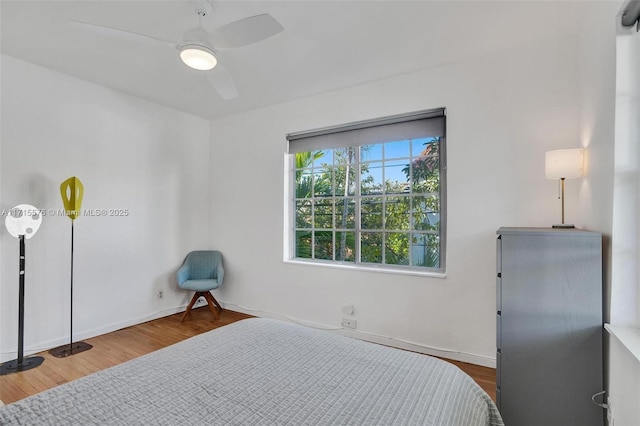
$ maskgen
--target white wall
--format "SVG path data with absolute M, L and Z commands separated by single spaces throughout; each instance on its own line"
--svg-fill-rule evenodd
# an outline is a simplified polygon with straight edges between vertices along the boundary
M 233 308 L 262 315 L 283 316 L 333 329 L 341 326 L 341 305 L 354 304 L 361 337 L 486 365 L 495 365 L 495 231 L 501 226 L 548 226 L 560 220 L 557 182 L 544 179 L 544 151 L 578 145 L 578 74 L 577 38 L 543 42 L 415 73 L 354 87 L 213 121 L 211 128 L 212 204 L 211 244 L 224 252 L 226 265 L 225 283 L 220 290 L 221 300 Z M 283 242 L 285 137 L 286 133 L 442 106 L 447 107 L 448 207 L 447 279 L 377 273 L 283 263 Z M 568 182 L 567 221 L 577 221 L 577 182 Z
M 610 242 L 613 210 L 613 175 L 615 100 L 615 17 L 619 4 L 612 2 L 594 2 L 584 20 L 580 43 L 580 108 L 579 139 L 580 145 L 586 149 L 587 164 L 585 177 L 580 185 L 579 223 L 586 229 L 602 232 L 605 242 L 605 261 L 603 271 L 605 279 L 605 288 L 610 288 L 611 262 Z M 606 293 L 607 299 L 605 305 L 608 306 L 608 289 Z M 608 311 L 604 315 L 608 320 Z
M 43 209 L 63 208 L 58 185 L 73 174 L 80 178 L 85 188 L 83 209 L 129 209 L 128 217 L 79 217 L 75 222 L 74 341 L 177 311 L 191 296 L 177 289 L 173 274 L 189 250 L 208 247 L 209 223 L 209 125 L 207 121 L 2 55 L 1 67 L 1 128 L 0 209 L 8 209 L 17 204 L 28 203 Z M 60 216 L 46 216 L 37 235 L 27 242 L 25 352 L 47 349 L 69 341 L 70 219 Z M 0 281 L 0 355 L 2 360 L 15 358 L 17 345 L 18 267 L 18 240 L 11 237 L 2 223 L 0 231 L 0 247 L 2 251 Z M 164 289 L 165 299 L 156 299 L 157 289 Z

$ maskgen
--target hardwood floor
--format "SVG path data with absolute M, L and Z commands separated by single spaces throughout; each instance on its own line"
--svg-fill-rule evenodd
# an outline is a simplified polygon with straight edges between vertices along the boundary
M 480 366 L 473 364 L 452 360 L 440 358 L 455 365 L 472 377 L 478 384 L 491 398 L 495 403 L 496 399 L 496 370 L 491 368 Z
M 47 352 L 39 353 L 46 359 L 42 365 L 32 370 L 0 376 L 0 400 L 7 404 L 67 382 L 124 362 L 207 331 L 220 327 L 251 316 L 228 310 L 223 310 L 218 321 L 213 321 L 213 315 L 207 306 L 192 310 L 189 318 L 181 323 L 182 312 L 82 341 L 93 345 L 93 349 L 65 358 L 55 358 Z
M 93 349 L 65 358 L 56 358 L 45 352 L 37 354 L 45 358 L 44 364 L 34 369 L 0 377 L 0 400 L 8 404 L 70 381 L 121 363 L 196 335 L 252 316 L 228 310 L 222 311 L 219 321 L 213 321 L 213 315 L 206 306 L 193 310 L 189 319 L 181 323 L 181 313 L 176 314 L 130 327 L 83 341 L 93 345 Z M 462 362 L 446 360 L 455 364 L 469 375 L 495 400 L 495 370 Z

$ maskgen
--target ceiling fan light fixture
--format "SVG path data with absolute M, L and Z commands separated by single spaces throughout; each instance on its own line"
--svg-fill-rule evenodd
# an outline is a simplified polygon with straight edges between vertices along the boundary
M 188 66 L 194 69 L 204 71 L 213 69 L 217 65 L 217 60 L 212 49 L 200 44 L 187 44 L 180 47 L 180 56 L 183 62 Z

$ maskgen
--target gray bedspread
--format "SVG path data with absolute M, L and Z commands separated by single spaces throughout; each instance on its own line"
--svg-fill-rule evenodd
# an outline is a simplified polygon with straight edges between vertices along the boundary
M 330 425 L 380 425 L 497 426 L 503 424 L 495 406 L 486 393 L 468 376 L 455 366 L 432 357 L 382 346 L 274 320 L 254 318 L 240 321 L 200 335 L 163 349 L 0 408 L 0 425 Z

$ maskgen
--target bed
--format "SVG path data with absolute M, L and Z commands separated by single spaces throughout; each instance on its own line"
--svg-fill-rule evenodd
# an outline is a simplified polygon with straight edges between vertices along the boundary
M 366 342 L 272 319 L 253 318 L 237 322 L 191 338 L 176 344 L 0 408 L 0 425 L 310 425 L 400 425 L 503 426 L 498 410 L 489 397 L 473 380 L 454 365 L 435 358 Z

